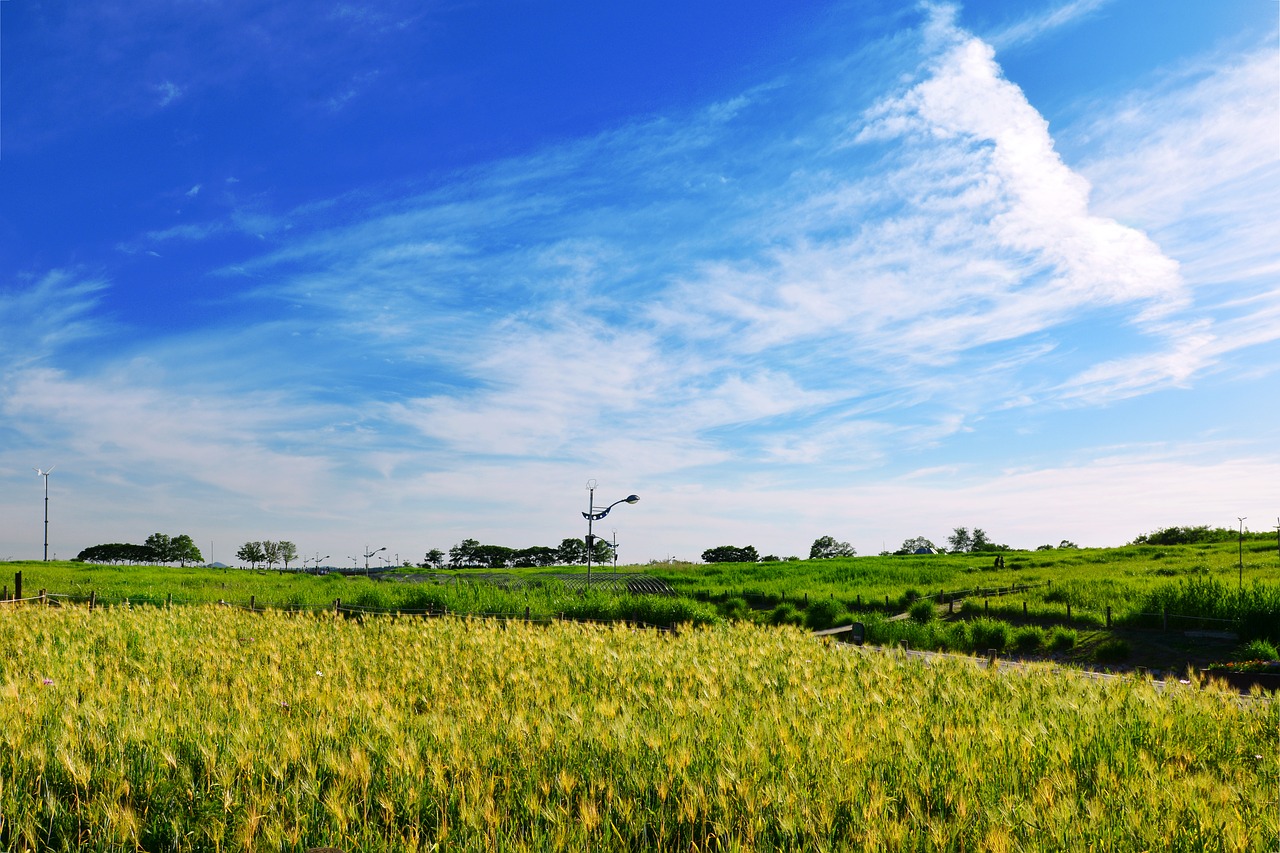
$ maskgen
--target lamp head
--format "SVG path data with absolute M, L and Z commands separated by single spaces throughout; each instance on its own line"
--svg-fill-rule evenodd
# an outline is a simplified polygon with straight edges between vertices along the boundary
M 640 499 L 638 495 L 632 494 L 625 499 L 625 502 L 629 504 L 633 504 L 637 503 Z

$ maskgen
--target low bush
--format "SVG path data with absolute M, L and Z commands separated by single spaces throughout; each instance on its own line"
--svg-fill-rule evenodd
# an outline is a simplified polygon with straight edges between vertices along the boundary
M 973 649 L 980 652 L 987 650 L 1003 651 L 1008 647 L 1010 635 L 1010 624 L 998 620 L 979 618 L 970 623 L 971 640 Z
M 769 613 L 768 620 L 769 624 L 776 625 L 801 625 L 805 622 L 804 617 L 792 603 L 782 603 L 777 606 Z
M 833 627 L 836 621 L 847 614 L 848 610 L 844 603 L 832 598 L 814 600 L 806 609 L 804 615 L 804 622 L 810 630 L 823 630 Z
M 1012 644 L 1019 652 L 1031 652 L 1037 650 L 1044 644 L 1045 636 L 1043 629 L 1033 626 L 1024 626 L 1014 630 L 1012 636 Z
M 1264 639 L 1254 639 L 1244 644 L 1238 648 L 1233 656 L 1234 661 L 1271 661 L 1280 660 L 1280 652 L 1272 642 Z
M 1122 638 L 1111 637 L 1098 644 L 1093 651 L 1093 659 L 1100 663 L 1116 663 L 1126 660 L 1129 656 L 1131 651 L 1129 643 Z
M 1078 635 L 1076 630 L 1063 627 L 1055 627 L 1049 634 L 1047 640 L 1047 645 L 1051 650 L 1060 652 L 1069 650 L 1075 647 L 1078 641 Z
M 721 616 L 726 619 L 736 621 L 745 621 L 750 619 L 753 612 L 745 599 L 739 596 L 726 599 L 718 604 L 717 608 Z
M 916 622 L 922 624 L 926 624 L 932 621 L 936 618 L 936 608 L 931 600 L 921 599 L 912 603 L 908 609 L 911 619 Z

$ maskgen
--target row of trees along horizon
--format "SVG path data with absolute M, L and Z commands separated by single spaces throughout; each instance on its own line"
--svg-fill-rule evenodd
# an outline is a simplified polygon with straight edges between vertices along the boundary
M 446 551 L 432 548 L 416 566 L 424 569 L 463 568 L 530 568 L 585 564 L 590 553 L 592 563 L 603 564 L 613 561 L 615 544 L 595 535 L 589 547 L 585 539 L 565 538 L 558 547 L 540 546 L 517 548 L 482 543 L 470 537 Z M 76 562 L 149 564 L 154 563 L 202 564 L 203 558 L 192 537 L 186 534 L 173 536 L 155 532 L 140 545 L 119 542 L 92 546 L 78 553 Z M 1012 551 L 1010 546 L 993 542 L 983 528 L 956 527 L 942 548 L 924 536 L 906 539 L 896 551 L 880 551 L 880 557 L 937 553 L 984 553 Z M 1233 541 L 1239 537 L 1252 540 L 1271 538 L 1271 533 L 1198 525 L 1165 527 L 1136 537 L 1129 545 L 1182 545 Z M 280 563 L 285 569 L 297 559 L 298 549 L 292 541 L 259 540 L 247 542 L 236 551 L 236 558 L 256 569 L 259 564 L 271 568 Z M 721 545 L 702 551 L 701 558 L 704 563 L 742 563 L 800 561 L 800 557 L 761 556 L 754 546 Z M 855 547 L 826 534 L 814 540 L 807 559 L 825 559 L 857 556 Z M 1066 538 L 1057 545 L 1044 544 L 1034 550 L 1075 549 L 1080 547 Z M 402 567 L 414 566 L 408 560 Z M 1275 536 L 1280 544 L 1280 529 Z

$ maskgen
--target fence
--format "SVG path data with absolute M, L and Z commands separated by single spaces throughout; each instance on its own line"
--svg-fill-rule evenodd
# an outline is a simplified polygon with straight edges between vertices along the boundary
M 260 606 L 252 595 L 247 606 L 219 600 L 218 604 L 252 611 L 274 609 L 293 611 L 310 610 L 330 610 L 338 614 L 361 615 L 372 614 L 432 617 L 454 615 L 545 623 L 566 619 L 563 611 L 556 617 L 532 617 L 527 605 L 522 619 L 518 614 L 469 611 L 450 611 L 447 607 L 418 609 L 403 608 L 389 609 L 343 604 L 339 597 L 330 605 L 291 604 L 283 607 Z M 1133 612 L 1124 614 L 1123 623 L 1128 626 L 1173 631 L 1231 639 L 1237 639 L 1240 621 L 1171 613 L 1166 609 L 1160 613 Z M 983 598 L 983 615 L 990 615 L 990 599 L 1003 597 L 1041 587 L 1052 587 L 1052 581 L 1042 583 L 953 591 L 943 591 L 916 599 L 948 604 L 948 612 L 954 612 L 956 603 L 979 597 Z M 10 598 L 7 586 L 0 590 L 0 604 L 39 603 L 87 603 L 91 611 L 98 605 L 96 593 L 85 596 L 49 593 L 42 588 L 36 596 L 24 597 L 22 571 L 15 574 L 14 595 Z M 623 575 L 602 574 L 602 586 L 618 587 L 622 591 L 675 596 L 674 590 L 659 581 L 657 588 L 635 589 L 624 581 L 653 580 L 642 575 Z M 609 619 L 585 618 L 570 615 L 569 621 L 600 624 L 626 624 L 669 631 L 672 627 L 645 622 L 637 618 Z M 743 592 L 742 597 L 757 610 L 776 606 L 779 599 L 769 596 Z M 1107 606 L 1104 612 L 1086 611 L 1094 622 L 1104 622 L 1107 629 L 1115 627 L 1112 608 Z M 1065 602 L 1065 621 L 1068 625 L 1083 618 L 1078 610 L 1074 615 L 1071 603 Z M 805 592 L 793 599 L 804 607 L 809 606 L 809 595 Z M 884 609 L 902 606 L 886 595 Z M 1026 600 L 1022 602 L 1022 617 L 1030 618 Z M 855 609 L 863 609 L 862 597 L 857 595 Z M 868 609 L 879 608 L 879 602 L 868 601 Z M 165 606 L 172 605 L 172 593 L 166 596 Z

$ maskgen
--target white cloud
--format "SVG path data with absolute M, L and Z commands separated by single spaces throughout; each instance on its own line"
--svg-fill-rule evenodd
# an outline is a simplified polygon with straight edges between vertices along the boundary
M 988 39 L 994 46 L 1002 50 L 1026 44 L 1034 41 L 1045 34 L 1068 26 L 1086 19 L 1099 10 L 1114 2 L 1114 0 L 1070 0 L 1068 2 L 1053 6 L 1041 13 L 1032 15 L 1002 30 L 991 35 Z

